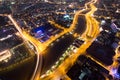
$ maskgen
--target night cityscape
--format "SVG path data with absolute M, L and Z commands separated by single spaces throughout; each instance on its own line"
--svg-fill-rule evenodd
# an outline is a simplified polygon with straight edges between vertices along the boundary
M 0 0 L 0 80 L 120 80 L 120 0 Z

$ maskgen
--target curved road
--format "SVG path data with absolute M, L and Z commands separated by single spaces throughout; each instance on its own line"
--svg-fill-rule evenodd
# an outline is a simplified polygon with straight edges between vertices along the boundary
M 94 6 L 94 2 L 95 4 L 97 0 L 91 0 L 91 1 L 85 4 L 85 9 L 86 7 L 85 11 L 86 9 L 90 8 L 87 6 L 90 6 L 91 10 L 91 11 L 86 14 L 85 15 L 87 23 L 87 28 L 85 32 L 81 37 L 84 39 L 85 39 L 86 44 L 84 44 L 80 47 L 75 55 L 70 55 L 72 56 L 69 58 L 62 63 L 62 65 L 60 65 L 58 69 L 53 72 L 53 73 L 50 77 L 52 76 L 52 78 L 58 77 L 53 75 L 55 74 L 59 76 L 62 74 L 65 74 L 69 66 L 73 65 L 73 64 L 77 58 L 80 54 L 81 53 L 85 52 L 86 48 L 88 48 L 91 44 L 92 42 L 99 32 L 99 27 L 98 29 L 99 24 L 95 19 L 90 16 L 98 9 Z M 39 54 L 43 51 L 48 47 L 50 43 L 54 41 L 61 36 L 73 30 L 74 30 L 75 26 L 77 23 L 78 16 L 81 15 L 79 14 L 85 10 L 80 10 L 81 11 L 76 12 L 76 14 L 75 14 L 73 22 L 69 29 L 63 29 L 63 32 L 62 32 L 57 36 L 52 37 L 47 41 L 45 43 L 41 43 L 37 40 L 24 31 L 21 30 L 19 25 L 17 23 L 12 17 L 11 15 L 8 15 L 8 17 L 12 22 L 20 33 L 24 39 L 30 41 L 35 47 L 37 51 L 37 60 L 36 67 L 34 71 L 34 73 L 31 80 L 39 80 L 40 76 L 40 73 L 42 65 L 42 54 Z M 89 39 L 87 36 L 87 35 L 92 38 Z M 56 25 L 56 23 L 51 23 L 54 25 Z M 71 62 L 71 57 L 72 57 L 73 60 Z M 49 80 L 49 78 L 47 79 L 43 79 L 45 80 Z M 82 51 L 81 49 L 82 47 Z M 52 80 L 54 80 L 53 78 Z
M 30 41 L 35 47 L 37 51 L 37 60 L 35 69 L 32 77 L 31 80 L 38 80 L 40 76 L 40 72 L 42 68 L 41 69 L 42 65 L 42 56 L 41 52 L 45 50 L 49 45 L 51 43 L 61 36 L 71 31 L 75 28 L 75 26 L 77 23 L 77 19 L 79 14 L 83 11 L 85 10 L 82 10 L 76 13 L 72 24 L 70 28 L 68 29 L 64 29 L 63 32 L 62 32 L 57 36 L 52 37 L 47 41 L 44 43 L 42 43 L 33 37 L 28 34 L 30 33 L 26 33 L 28 32 L 22 30 L 19 25 L 16 21 L 12 16 L 13 15 L 7 15 L 7 16 L 12 22 L 21 35 L 21 37 L 25 40 Z M 53 24 L 56 25 L 56 23 Z
M 92 43 L 95 38 L 96 38 L 99 33 L 99 24 L 96 20 L 96 19 L 91 16 L 97 9 L 94 5 L 97 1 L 98 0 L 92 0 L 92 1 L 86 4 L 86 9 L 89 8 L 87 6 L 90 6 L 91 10 L 91 11 L 86 14 L 85 14 L 87 22 L 87 28 L 83 35 L 81 37 L 85 40 L 85 44 L 84 44 L 78 49 L 76 53 L 72 55 L 63 62 L 53 73 L 46 77 L 42 78 L 42 80 L 59 80 L 60 77 L 66 74 L 69 69 L 74 63 L 79 55 L 82 55 L 86 50 Z

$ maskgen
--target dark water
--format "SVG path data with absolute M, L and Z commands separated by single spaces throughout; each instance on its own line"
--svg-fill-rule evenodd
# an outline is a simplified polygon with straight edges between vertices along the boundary
M 72 35 L 68 34 L 70 35 L 65 35 L 65 37 L 64 38 L 60 38 L 59 41 L 60 42 L 54 42 L 54 44 L 55 45 L 51 46 L 44 51 L 44 55 L 43 66 L 42 73 L 46 72 L 46 69 L 47 71 L 50 67 L 51 69 L 51 67 L 59 58 L 70 45 L 73 41 L 75 39 Z
M 68 35 L 64 35 L 64 38 L 59 38 L 59 39 L 58 43 L 57 41 L 53 42 L 54 44 L 53 46 L 49 46 L 45 51 L 43 51 L 44 56 L 43 54 L 43 66 L 42 73 L 46 72 L 50 67 L 51 69 L 51 67 L 59 58 L 70 45 L 74 40 L 75 38 L 70 34 Z M 0 79 L 3 80 L 30 80 L 32 74 L 35 67 L 36 62 L 36 58 L 33 58 L 23 64 L 19 64 L 21 65 L 17 68 L 13 70 L 0 74 Z M 86 27 L 85 26 L 86 22 L 84 18 L 84 16 L 80 16 L 78 22 L 78 24 L 76 26 L 75 32 L 79 34 L 83 33 L 84 32 Z
M 22 64 L 20 64 L 20 66 L 13 70 L 6 72 L 2 74 L 0 74 L 0 78 L 2 78 L 0 80 L 30 80 L 31 77 L 34 69 L 35 67 L 36 62 L 36 58 L 34 57 L 24 63 Z
M 79 34 L 83 33 L 85 31 L 86 27 L 86 23 L 85 16 L 81 15 L 78 17 L 78 24 L 76 26 L 75 32 Z
M 42 75 L 45 71 L 46 73 L 46 69 L 47 71 L 50 67 L 51 68 L 52 65 L 55 64 L 55 63 L 64 52 L 70 45 L 74 40 L 75 39 L 72 35 L 68 34 L 70 35 L 65 35 L 65 38 L 62 39 L 62 37 L 59 42 L 54 42 L 54 44 L 55 45 L 51 46 L 43 52 L 44 54 L 44 55 L 43 62 L 44 60 L 43 64 Z M 78 25 L 77 23 L 76 28 L 75 31 L 74 29 L 75 33 L 81 34 L 85 31 L 86 27 L 86 23 L 85 16 L 81 16 L 83 15 L 79 16 L 78 21 Z

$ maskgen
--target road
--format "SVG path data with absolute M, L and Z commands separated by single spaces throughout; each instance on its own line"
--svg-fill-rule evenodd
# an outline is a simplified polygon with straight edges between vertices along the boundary
M 37 80 L 38 80 L 40 75 L 41 68 L 42 64 L 42 57 L 40 53 L 46 49 L 49 45 L 51 43 L 61 36 L 73 30 L 74 29 L 76 24 L 77 24 L 77 21 L 79 14 L 83 11 L 85 10 L 81 10 L 79 11 L 75 14 L 73 22 L 69 29 L 64 29 L 64 31 L 62 32 L 57 36 L 52 37 L 47 41 L 44 43 L 43 44 L 39 42 L 39 41 L 35 39 L 27 33 L 24 31 L 22 31 L 20 27 L 17 23 L 12 17 L 11 15 L 8 15 L 8 17 L 13 23 L 17 29 L 24 39 L 30 41 L 35 47 L 37 51 L 37 61 L 35 70 L 33 76 L 31 80 L 34 80 L 32 79 Z M 94 10 L 91 11 L 91 12 L 92 13 Z M 93 32 L 92 36 L 94 34 Z M 87 9 L 87 6 L 86 7 Z
M 61 76 L 65 75 L 69 69 L 74 63 L 78 57 L 79 56 L 83 54 L 84 52 L 85 54 L 86 49 L 91 45 L 93 41 L 97 36 L 99 33 L 99 23 L 95 20 L 97 19 L 94 19 L 91 15 L 98 9 L 93 5 L 98 1 L 96 0 L 92 0 L 92 1 L 86 4 L 87 5 L 85 6 L 90 6 L 91 10 L 91 11 L 86 14 L 85 13 L 87 23 L 87 27 L 85 32 L 83 33 L 81 37 L 85 40 L 85 44 L 84 44 L 78 49 L 76 53 L 72 55 L 63 62 L 53 73 L 46 77 L 41 80 L 59 80 Z M 89 7 L 85 7 L 87 8 Z
M 28 60 L 19 64 L 18 62 L 18 64 L 15 69 L 15 66 L 14 69 L 10 69 L 9 71 L 3 72 L 0 73 L 0 79 L 3 80 L 30 80 L 31 76 L 33 73 L 36 63 L 36 58 L 37 57 L 33 56 L 31 58 L 27 59 Z M 12 65 L 12 67 L 13 67 L 13 66 Z
M 86 50 L 92 43 L 99 33 L 99 24 L 96 19 L 92 17 L 94 13 L 97 9 L 94 5 L 95 4 L 97 0 L 91 0 L 91 1 L 85 4 L 85 9 L 86 7 L 85 11 L 86 10 L 89 9 L 91 9 L 88 13 L 84 14 L 84 15 L 86 19 L 86 25 L 87 27 L 85 31 L 81 36 L 81 38 L 83 38 L 84 39 L 86 44 L 84 44 L 77 50 L 76 54 L 71 55 L 71 56 L 62 63 L 50 76 L 43 80 L 50 80 L 48 79 L 56 80 L 56 78 L 61 76 L 65 74 L 66 74 L 67 70 L 68 72 L 69 67 L 73 65 L 76 60 L 78 56 L 85 52 Z M 19 25 L 17 23 L 12 17 L 11 15 L 8 15 L 8 17 L 13 23 L 17 29 L 23 37 L 24 39 L 29 41 L 36 47 L 37 53 L 37 61 L 36 68 L 35 68 L 33 76 L 31 80 L 38 80 L 40 77 L 42 66 L 42 57 L 40 53 L 42 53 L 42 51 L 44 51 L 49 45 L 50 44 L 57 39 L 67 33 L 75 29 L 75 26 L 78 22 L 77 23 L 78 19 L 78 18 L 81 14 L 80 13 L 84 11 L 84 10 L 79 10 L 81 11 L 76 12 L 76 14 L 75 14 L 73 22 L 69 29 L 63 29 L 63 31 L 59 34 L 56 36 L 51 37 L 49 40 L 44 43 L 39 43 L 41 42 L 35 39 L 26 32 L 21 30 Z M 97 63 L 103 66 L 104 68 L 108 69 L 110 69 L 100 63 L 98 61 Z M 60 26 L 53 22 L 52 24 L 58 26 L 56 27 L 60 28 Z M 92 60 L 92 57 L 91 58 Z
M 16 28 L 22 36 L 24 40 L 26 40 L 30 42 L 35 46 L 37 53 L 37 60 L 35 69 L 33 74 L 31 80 L 39 80 L 41 72 L 42 66 L 42 55 L 45 55 L 41 53 L 43 52 L 43 51 L 47 49 L 50 44 L 54 41 L 55 41 L 62 36 L 74 30 L 75 30 L 76 26 L 74 25 L 78 24 L 78 17 L 82 15 L 86 16 L 85 17 L 86 23 L 86 29 L 85 31 L 80 37 L 85 40 L 85 44 L 84 44 L 79 48 L 77 50 L 76 54 L 71 55 L 71 56 L 64 61 L 54 72 L 47 77 L 42 80 L 58 80 L 56 79 L 66 74 L 69 69 L 74 63 L 76 61 L 77 57 L 83 54 L 86 50 L 92 43 L 96 38 L 100 31 L 99 30 L 99 23 L 94 17 L 93 19 L 94 14 L 97 9 L 94 5 L 97 1 L 98 0 L 91 0 L 91 1 L 85 4 L 85 9 L 81 10 L 77 12 L 76 12 L 74 17 L 73 22 L 69 29 L 67 29 L 63 27 L 60 26 L 54 22 L 50 21 L 50 23 L 54 25 L 58 28 L 63 29 L 63 31 L 56 36 L 51 36 L 49 40 L 43 43 L 42 43 L 33 37 L 29 35 L 30 34 L 25 31 L 21 30 L 20 26 L 18 24 L 14 19 L 12 16 L 13 15 L 7 15 L 10 20 L 11 20 L 13 24 L 14 24 Z M 109 67 L 105 66 L 99 62 L 95 60 L 90 56 L 89 57 L 94 61 L 99 64 L 103 67 L 110 71 L 112 71 L 113 67 L 114 68 L 117 68 L 118 67 L 118 63 L 116 62 L 117 58 L 119 55 L 120 54 L 116 54 L 114 57 L 114 63 L 110 66 Z M 90 11 L 85 14 L 80 14 L 84 11 L 87 10 L 90 9 Z M 6 16 L 6 15 L 2 15 L 2 16 Z M 110 73 L 113 74 L 112 72 Z M 86 55 L 85 53 L 84 55 Z
M 63 35 L 73 30 L 74 29 L 76 24 L 77 24 L 77 21 L 79 14 L 83 11 L 85 10 L 81 10 L 77 12 L 75 13 L 77 14 L 75 14 L 73 22 L 69 29 L 64 29 L 61 33 L 56 36 L 49 37 L 51 38 L 47 41 L 43 43 L 42 43 L 33 37 L 28 34 L 30 33 L 26 33 L 28 32 L 22 30 L 19 25 L 16 21 L 12 16 L 13 15 L 7 15 L 8 17 L 12 22 L 23 38 L 23 39 L 28 41 L 32 43 L 35 47 L 37 51 L 37 59 L 36 66 L 34 71 L 33 76 L 31 80 L 38 80 L 40 76 L 40 73 L 42 65 L 42 53 L 49 45 L 51 43 Z M 56 23 L 53 24 L 56 25 Z
M 79 14 L 85 10 L 81 10 L 77 12 L 75 13 L 77 14 L 75 14 L 73 22 L 69 29 L 63 29 L 63 31 L 56 36 L 52 36 L 49 40 L 42 44 L 44 46 L 46 46 L 41 49 L 45 49 L 41 51 L 43 51 L 50 45 L 48 44 L 50 44 L 54 41 L 58 39 L 60 37 L 69 32 L 70 32 L 75 29 L 77 22 Z M 38 80 L 40 76 L 40 74 L 39 70 L 36 72 L 38 73 L 37 76 L 39 73 L 39 76 L 35 77 L 37 78 L 33 80 Z M 59 25 L 53 22 L 52 24 L 58 26 L 59 29 Z M 38 69 L 40 69 L 42 68 L 38 67 Z M 38 60 L 37 62 L 39 62 Z
M 31 80 L 33 80 L 37 72 L 37 71 L 41 71 L 41 68 L 38 70 L 38 65 L 39 67 L 42 67 L 42 55 L 40 54 L 42 50 L 42 44 L 40 44 L 41 43 L 25 32 L 25 31 L 22 31 L 22 30 L 18 24 L 13 18 L 12 15 L 8 15 L 8 17 L 12 22 L 21 35 L 22 35 L 22 38 L 27 41 L 31 42 L 35 47 L 37 52 L 37 62 L 36 62 L 36 66 L 32 77 Z M 39 62 L 39 61 L 41 61 Z M 44 49 L 44 48 L 43 48 Z M 40 63 L 40 64 L 39 64 Z
M 46 73 L 47 71 L 47 70 L 51 69 L 51 68 L 55 63 L 55 62 L 59 60 L 59 59 L 70 45 L 72 44 L 75 39 L 75 37 L 71 34 L 67 33 L 69 34 L 66 34 L 61 37 L 55 41 L 50 44 L 48 48 L 44 51 L 43 52 L 44 56 L 43 54 L 43 64 L 42 71 L 42 75 Z

